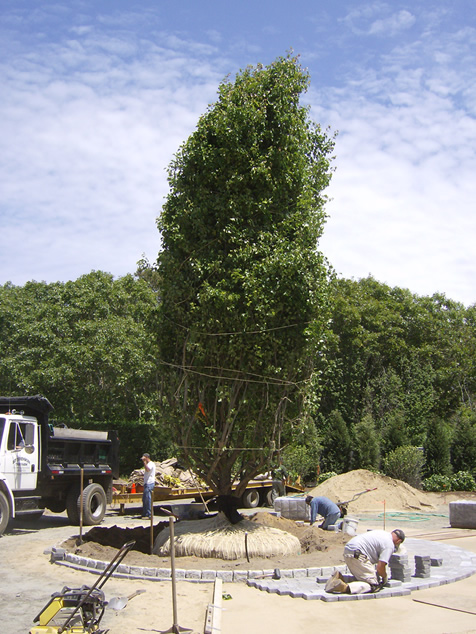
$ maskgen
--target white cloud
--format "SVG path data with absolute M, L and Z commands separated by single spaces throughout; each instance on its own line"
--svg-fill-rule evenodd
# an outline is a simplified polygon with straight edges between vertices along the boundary
M 29 244 L 22 254 L 22 267 L 4 252 L 1 258 L 2 278 L 20 284 L 32 278 L 50 280 L 54 270 L 64 279 L 74 278 L 86 272 L 84 262 L 92 269 L 113 270 L 117 275 L 133 271 L 144 250 L 153 261 L 159 248 L 160 237 L 154 224 L 167 190 L 165 169 L 173 155 L 195 126 L 198 118 L 215 95 L 220 76 L 207 60 L 211 49 L 166 37 L 156 43 L 102 36 L 87 26 L 78 31 L 78 39 L 42 45 L 21 55 L 13 56 L 0 68 L 3 88 L 0 145 L 3 237 L 11 244 Z M 180 47 L 179 56 L 170 45 Z
M 340 274 L 349 277 L 364 277 L 369 274 L 391 285 L 405 286 L 417 293 L 445 292 L 452 298 L 471 304 L 476 301 L 476 263 L 473 256 L 476 220 L 473 210 L 476 197 L 476 182 L 472 174 L 476 173 L 476 122 L 471 113 L 455 105 L 462 102 L 461 93 L 471 69 L 458 67 L 455 63 L 459 55 L 474 56 L 468 34 L 465 46 L 456 51 L 453 38 L 435 43 L 434 48 L 446 52 L 444 67 L 425 64 L 423 59 L 409 71 L 405 67 L 410 52 L 400 49 L 388 55 L 382 70 L 357 74 L 351 88 L 330 94 L 325 105 L 319 104 L 319 118 L 329 121 L 340 132 L 337 142 L 337 169 L 330 191 L 334 199 L 327 208 L 330 215 L 321 247 Z M 434 51 L 426 49 L 426 55 L 432 58 Z
M 406 9 L 402 9 L 395 11 L 393 6 L 382 2 L 376 2 L 372 3 L 364 4 L 352 9 L 343 20 L 354 34 L 361 36 L 377 35 L 378 36 L 394 36 L 401 32 L 410 28 L 415 24 L 416 18 L 411 12 Z
M 370 24 L 368 31 L 368 35 L 381 35 L 385 36 L 389 35 L 393 36 L 400 32 L 413 26 L 416 20 L 414 15 L 412 15 L 408 10 L 401 10 L 385 18 L 376 20 Z

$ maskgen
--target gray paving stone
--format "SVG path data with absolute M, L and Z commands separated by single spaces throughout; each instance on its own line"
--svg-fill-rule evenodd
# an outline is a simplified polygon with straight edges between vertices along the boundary
M 143 576 L 152 577 L 156 577 L 157 575 L 158 569 L 156 568 L 149 568 L 145 567 L 147 568 L 143 568 Z
M 324 583 L 337 570 L 350 579 L 349 571 L 345 565 L 328 567 L 290 570 L 282 570 L 280 581 L 271 578 L 253 579 L 260 571 L 222 571 L 176 570 L 176 578 L 183 578 L 187 581 L 207 583 L 217 577 L 229 582 L 243 581 L 260 590 L 275 594 L 308 600 L 320 600 L 327 602 L 358 600 L 367 600 L 407 595 L 415 591 L 436 587 L 464 579 L 476 573 L 476 559 L 475 555 L 456 546 L 452 546 L 439 542 L 409 538 L 404 542 L 408 551 L 395 558 L 396 572 L 406 572 L 405 559 L 417 557 L 421 558 L 430 557 L 430 563 L 437 562 L 433 567 L 431 578 L 425 579 L 415 576 L 402 580 L 391 578 L 388 584 L 381 592 L 374 594 L 348 595 L 335 595 L 324 591 Z M 170 581 L 171 571 L 167 568 L 145 568 L 120 564 L 112 575 L 122 578 L 141 578 L 152 581 Z M 70 553 L 54 563 L 76 569 L 86 570 L 97 575 L 107 567 L 108 563 L 76 556 Z
M 305 578 L 308 576 L 307 573 L 307 569 L 295 569 L 293 572 L 293 577 L 296 578 Z
M 293 578 L 293 570 L 281 570 L 281 577 L 284 578 Z
M 321 574 L 322 568 L 315 568 L 311 567 L 307 569 L 307 576 L 310 577 L 320 576 Z
M 233 571 L 217 571 L 217 578 L 219 578 L 223 580 L 223 582 L 232 582 L 233 580 Z

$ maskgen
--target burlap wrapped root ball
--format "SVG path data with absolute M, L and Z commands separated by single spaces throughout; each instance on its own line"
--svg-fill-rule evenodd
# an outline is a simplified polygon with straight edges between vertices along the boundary
M 175 546 L 175 556 L 190 556 L 228 560 L 234 560 L 246 557 L 245 533 L 247 533 L 247 547 L 249 557 L 270 557 L 300 554 L 300 543 L 298 538 L 284 531 L 272 527 L 264 526 L 246 519 L 236 524 L 231 524 L 224 514 L 220 513 L 214 517 L 205 520 L 180 522 L 174 524 Z M 170 530 L 168 526 L 160 532 L 154 544 L 153 553 L 160 556 L 170 556 Z

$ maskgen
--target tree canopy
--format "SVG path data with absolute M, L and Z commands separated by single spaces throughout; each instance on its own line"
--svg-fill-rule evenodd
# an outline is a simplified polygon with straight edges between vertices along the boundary
M 327 317 L 328 264 L 317 248 L 325 219 L 323 191 L 330 181 L 333 139 L 310 120 L 308 109 L 300 104 L 300 96 L 308 87 L 309 77 L 296 58 L 288 55 L 267 66 L 250 67 L 237 74 L 234 82 L 226 80 L 219 86 L 218 99 L 199 119 L 196 130 L 181 147 L 168 168 L 170 191 L 158 222 L 164 246 L 158 257 L 161 305 L 158 333 L 163 377 L 163 400 L 171 430 L 189 461 L 221 496 L 229 494 L 234 477 L 241 477 L 241 490 L 291 437 L 293 425 L 301 420 L 312 400 L 314 367 Z
M 156 306 L 156 297 L 144 281 L 135 279 L 129 275 L 114 281 L 112 274 L 93 272 L 73 281 L 61 283 L 28 282 L 23 288 L 7 284 L 0 288 L 0 392 L 4 394 L 29 394 L 42 393 L 51 399 L 55 407 L 54 415 L 66 421 L 83 423 L 92 420 L 106 420 L 110 422 L 129 419 L 152 418 L 156 400 L 155 342 L 150 325 L 150 318 Z

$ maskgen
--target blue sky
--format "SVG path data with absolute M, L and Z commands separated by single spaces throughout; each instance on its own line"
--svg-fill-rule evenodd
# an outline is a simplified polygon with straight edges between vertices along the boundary
M 214 100 L 220 80 L 249 64 L 268 63 L 292 48 L 311 75 L 311 87 L 305 97 L 315 121 L 338 132 L 334 177 L 329 191 L 328 220 L 319 246 L 340 276 L 357 279 L 371 274 L 378 280 L 425 296 L 438 292 L 467 305 L 476 304 L 476 14 L 473 0 L 393 2 L 248 0 L 183 0 L 173 3 L 160 0 L 47 1 L 3 0 L 0 6 L 0 223 L 4 247 L 0 250 L 0 284 L 74 279 L 92 270 L 104 270 L 119 276 L 134 271 L 143 253 L 153 262 L 161 245 L 155 221 L 168 190 L 165 169 L 182 142 L 192 133 L 199 117 Z

